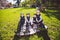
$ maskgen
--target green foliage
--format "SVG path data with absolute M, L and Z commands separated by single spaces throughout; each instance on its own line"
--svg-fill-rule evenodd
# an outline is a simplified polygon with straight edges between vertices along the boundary
M 27 7 L 28 6 L 29 7 L 31 1 L 29 0 L 25 0 L 25 1 L 21 3 L 22 7 Z

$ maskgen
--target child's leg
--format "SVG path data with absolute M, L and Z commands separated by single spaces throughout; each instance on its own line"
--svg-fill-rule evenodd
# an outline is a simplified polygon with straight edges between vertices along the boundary
M 21 31 L 22 24 L 21 26 L 21 24 L 18 26 L 17 33 L 20 33 Z
M 27 23 L 26 28 L 26 32 L 29 32 L 29 25 Z
M 34 24 L 33 30 L 36 31 L 37 29 L 37 24 Z
M 41 22 L 40 21 L 40 26 L 41 28 L 45 28 L 45 25 Z

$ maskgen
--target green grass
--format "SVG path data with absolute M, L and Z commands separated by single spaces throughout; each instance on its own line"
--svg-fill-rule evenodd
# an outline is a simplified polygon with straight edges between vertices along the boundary
M 32 18 L 33 14 L 37 11 L 33 8 L 12 8 L 10 9 L 6 9 L 0 10 L 0 40 L 10 40 L 14 38 L 15 32 L 17 30 L 19 19 L 20 21 L 20 13 L 24 13 L 25 17 L 27 15 L 25 14 L 29 12 Z M 59 35 L 60 31 L 60 15 L 59 17 L 60 14 L 58 13 L 53 13 L 57 11 L 53 10 L 47 10 L 47 13 L 42 13 L 41 11 L 41 16 L 42 16 L 44 23 L 44 24 L 48 26 L 48 34 L 51 40 L 59 40 L 60 39 L 60 35 L 59 37 L 60 33 Z M 42 37 L 38 38 L 37 35 L 34 35 L 32 36 L 28 39 L 33 40 L 43 40 L 43 38 Z

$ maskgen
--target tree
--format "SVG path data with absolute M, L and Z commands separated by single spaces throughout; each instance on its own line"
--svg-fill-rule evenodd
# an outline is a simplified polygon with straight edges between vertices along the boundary
M 18 1 L 16 3 L 18 7 L 19 7 L 19 6 L 21 2 L 21 0 L 12 0 L 14 1 Z
M 5 9 L 7 2 L 8 4 L 7 0 L 0 0 L 0 8 L 4 7 Z
M 47 0 L 48 3 L 47 4 L 49 8 L 56 8 L 54 9 L 58 8 L 59 10 L 60 6 L 60 0 Z

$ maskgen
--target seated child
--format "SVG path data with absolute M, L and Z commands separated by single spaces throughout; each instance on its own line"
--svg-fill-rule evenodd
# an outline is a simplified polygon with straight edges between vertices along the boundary
M 32 22 L 30 17 L 30 13 L 26 14 L 26 22 L 25 20 L 26 26 L 26 35 L 30 35 L 35 33 L 34 32 L 31 25 L 32 25 Z
M 31 26 L 30 18 L 30 14 L 28 14 L 30 13 L 26 14 L 26 32 L 29 33 L 30 33 L 29 27 Z
M 36 33 L 37 29 L 37 23 L 36 18 L 36 14 L 34 14 L 33 17 L 33 23 L 32 27 L 33 25 L 33 29 Z
M 23 30 L 22 32 L 23 29 L 22 28 L 25 22 L 25 18 L 23 13 L 21 13 L 20 17 L 20 21 L 19 26 L 20 24 L 19 29 L 20 35 L 24 35 Z
M 37 12 L 36 15 L 36 19 L 37 23 L 41 28 L 45 28 L 44 23 L 43 25 L 43 20 L 42 20 L 40 12 Z

